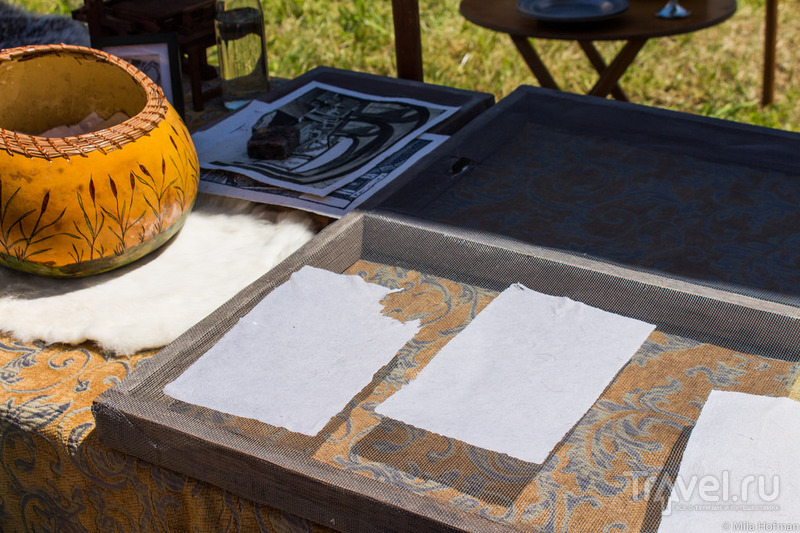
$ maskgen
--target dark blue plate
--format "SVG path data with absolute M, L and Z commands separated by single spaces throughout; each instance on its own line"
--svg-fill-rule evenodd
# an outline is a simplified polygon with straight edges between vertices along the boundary
M 607 19 L 623 13 L 628 7 L 628 0 L 518 0 L 517 7 L 518 11 L 524 15 L 543 21 L 558 22 L 587 22 Z

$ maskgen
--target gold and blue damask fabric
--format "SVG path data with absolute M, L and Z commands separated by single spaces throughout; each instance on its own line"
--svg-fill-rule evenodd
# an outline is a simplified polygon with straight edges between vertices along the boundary
M 496 296 L 495 292 L 401 268 L 358 261 L 347 272 L 398 290 L 384 300 L 385 312 L 402 320 L 420 320 L 421 330 L 375 378 L 318 436 L 308 437 L 279 428 L 204 410 L 175 401 L 173 407 L 198 417 L 214 417 L 210 422 L 246 432 L 252 440 L 283 444 L 328 465 L 418 494 L 461 510 L 526 530 L 561 531 L 649 531 L 657 529 L 671 477 L 675 476 L 686 440 L 712 388 L 772 396 L 787 396 L 796 381 L 798 364 L 727 349 L 656 330 L 543 464 L 528 463 L 377 415 L 374 407 L 409 381 Z M 89 406 L 99 393 L 125 377 L 152 352 L 122 359 L 103 356 L 89 347 L 42 346 L 0 337 L 1 429 L 0 523 L 4 531 L 51 530 L 83 531 L 309 531 L 323 528 L 246 500 L 209 485 L 109 449 L 97 440 Z
M 91 404 L 98 394 L 126 377 L 138 363 L 153 355 L 151 351 L 126 358 L 105 356 L 88 343 L 77 347 L 20 342 L 0 334 L 0 513 L 0 532 L 42 531 L 97 532 L 116 531 L 135 532 L 212 531 L 307 532 L 324 530 L 305 521 L 270 508 L 259 506 L 215 487 L 112 450 L 100 443 L 94 430 Z

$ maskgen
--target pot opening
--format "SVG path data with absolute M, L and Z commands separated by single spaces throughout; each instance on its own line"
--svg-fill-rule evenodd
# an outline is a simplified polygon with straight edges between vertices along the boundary
M 120 123 L 140 113 L 147 103 L 147 93 L 142 85 L 124 69 L 91 54 L 58 51 L 0 62 L 0 91 L 4 96 L 0 101 L 0 128 L 23 134 L 50 137 L 63 137 L 98 131 Z

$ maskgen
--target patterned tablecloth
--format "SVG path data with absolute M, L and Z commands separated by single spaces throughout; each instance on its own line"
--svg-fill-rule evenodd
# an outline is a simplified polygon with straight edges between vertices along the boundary
M 389 295 L 385 309 L 400 319 L 421 319 L 422 330 L 376 380 L 377 386 L 354 398 L 346 422 L 334 419 L 318 438 L 305 437 L 277 428 L 257 437 L 303 450 L 316 460 L 432 498 L 497 522 L 516 525 L 522 529 L 552 531 L 647 531 L 656 529 L 688 436 L 711 389 L 723 389 L 770 396 L 788 396 L 800 369 L 797 363 L 734 351 L 656 330 L 544 464 L 531 464 L 377 416 L 373 410 L 377 402 L 410 379 L 495 296 L 495 292 L 399 268 L 359 261 L 349 270 L 372 282 L 407 290 Z M 154 351 L 122 359 L 98 352 L 89 344 L 78 346 L 28 344 L 0 335 L 0 455 L 4 480 L 0 486 L 0 523 L 3 531 L 319 531 L 325 528 L 241 498 L 210 485 L 112 450 L 98 441 L 90 406 L 99 393 L 121 381 Z M 232 416 L 219 424 L 237 424 Z
M 275 509 L 259 506 L 212 486 L 115 451 L 100 443 L 95 433 L 91 405 L 97 395 L 126 377 L 142 361 L 156 353 L 151 351 L 124 358 L 109 356 L 98 351 L 90 344 L 76 346 L 23 343 L 0 333 L 0 467 L 0 530 L 5 532 L 30 531 L 118 531 L 139 532 L 162 531 L 258 531 L 281 532 L 326 530 Z

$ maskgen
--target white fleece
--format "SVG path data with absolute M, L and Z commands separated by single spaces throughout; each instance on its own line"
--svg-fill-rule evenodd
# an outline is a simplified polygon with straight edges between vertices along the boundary
M 36 340 L 77 344 L 89 340 L 94 341 L 105 351 L 120 355 L 128 355 L 144 349 L 159 347 L 169 343 L 308 241 L 316 233 L 311 215 L 298 211 L 274 208 L 238 200 L 200 195 L 183 228 L 173 240 L 159 250 L 130 265 L 104 274 L 79 279 L 49 279 L 0 267 L 0 329 L 25 342 Z

